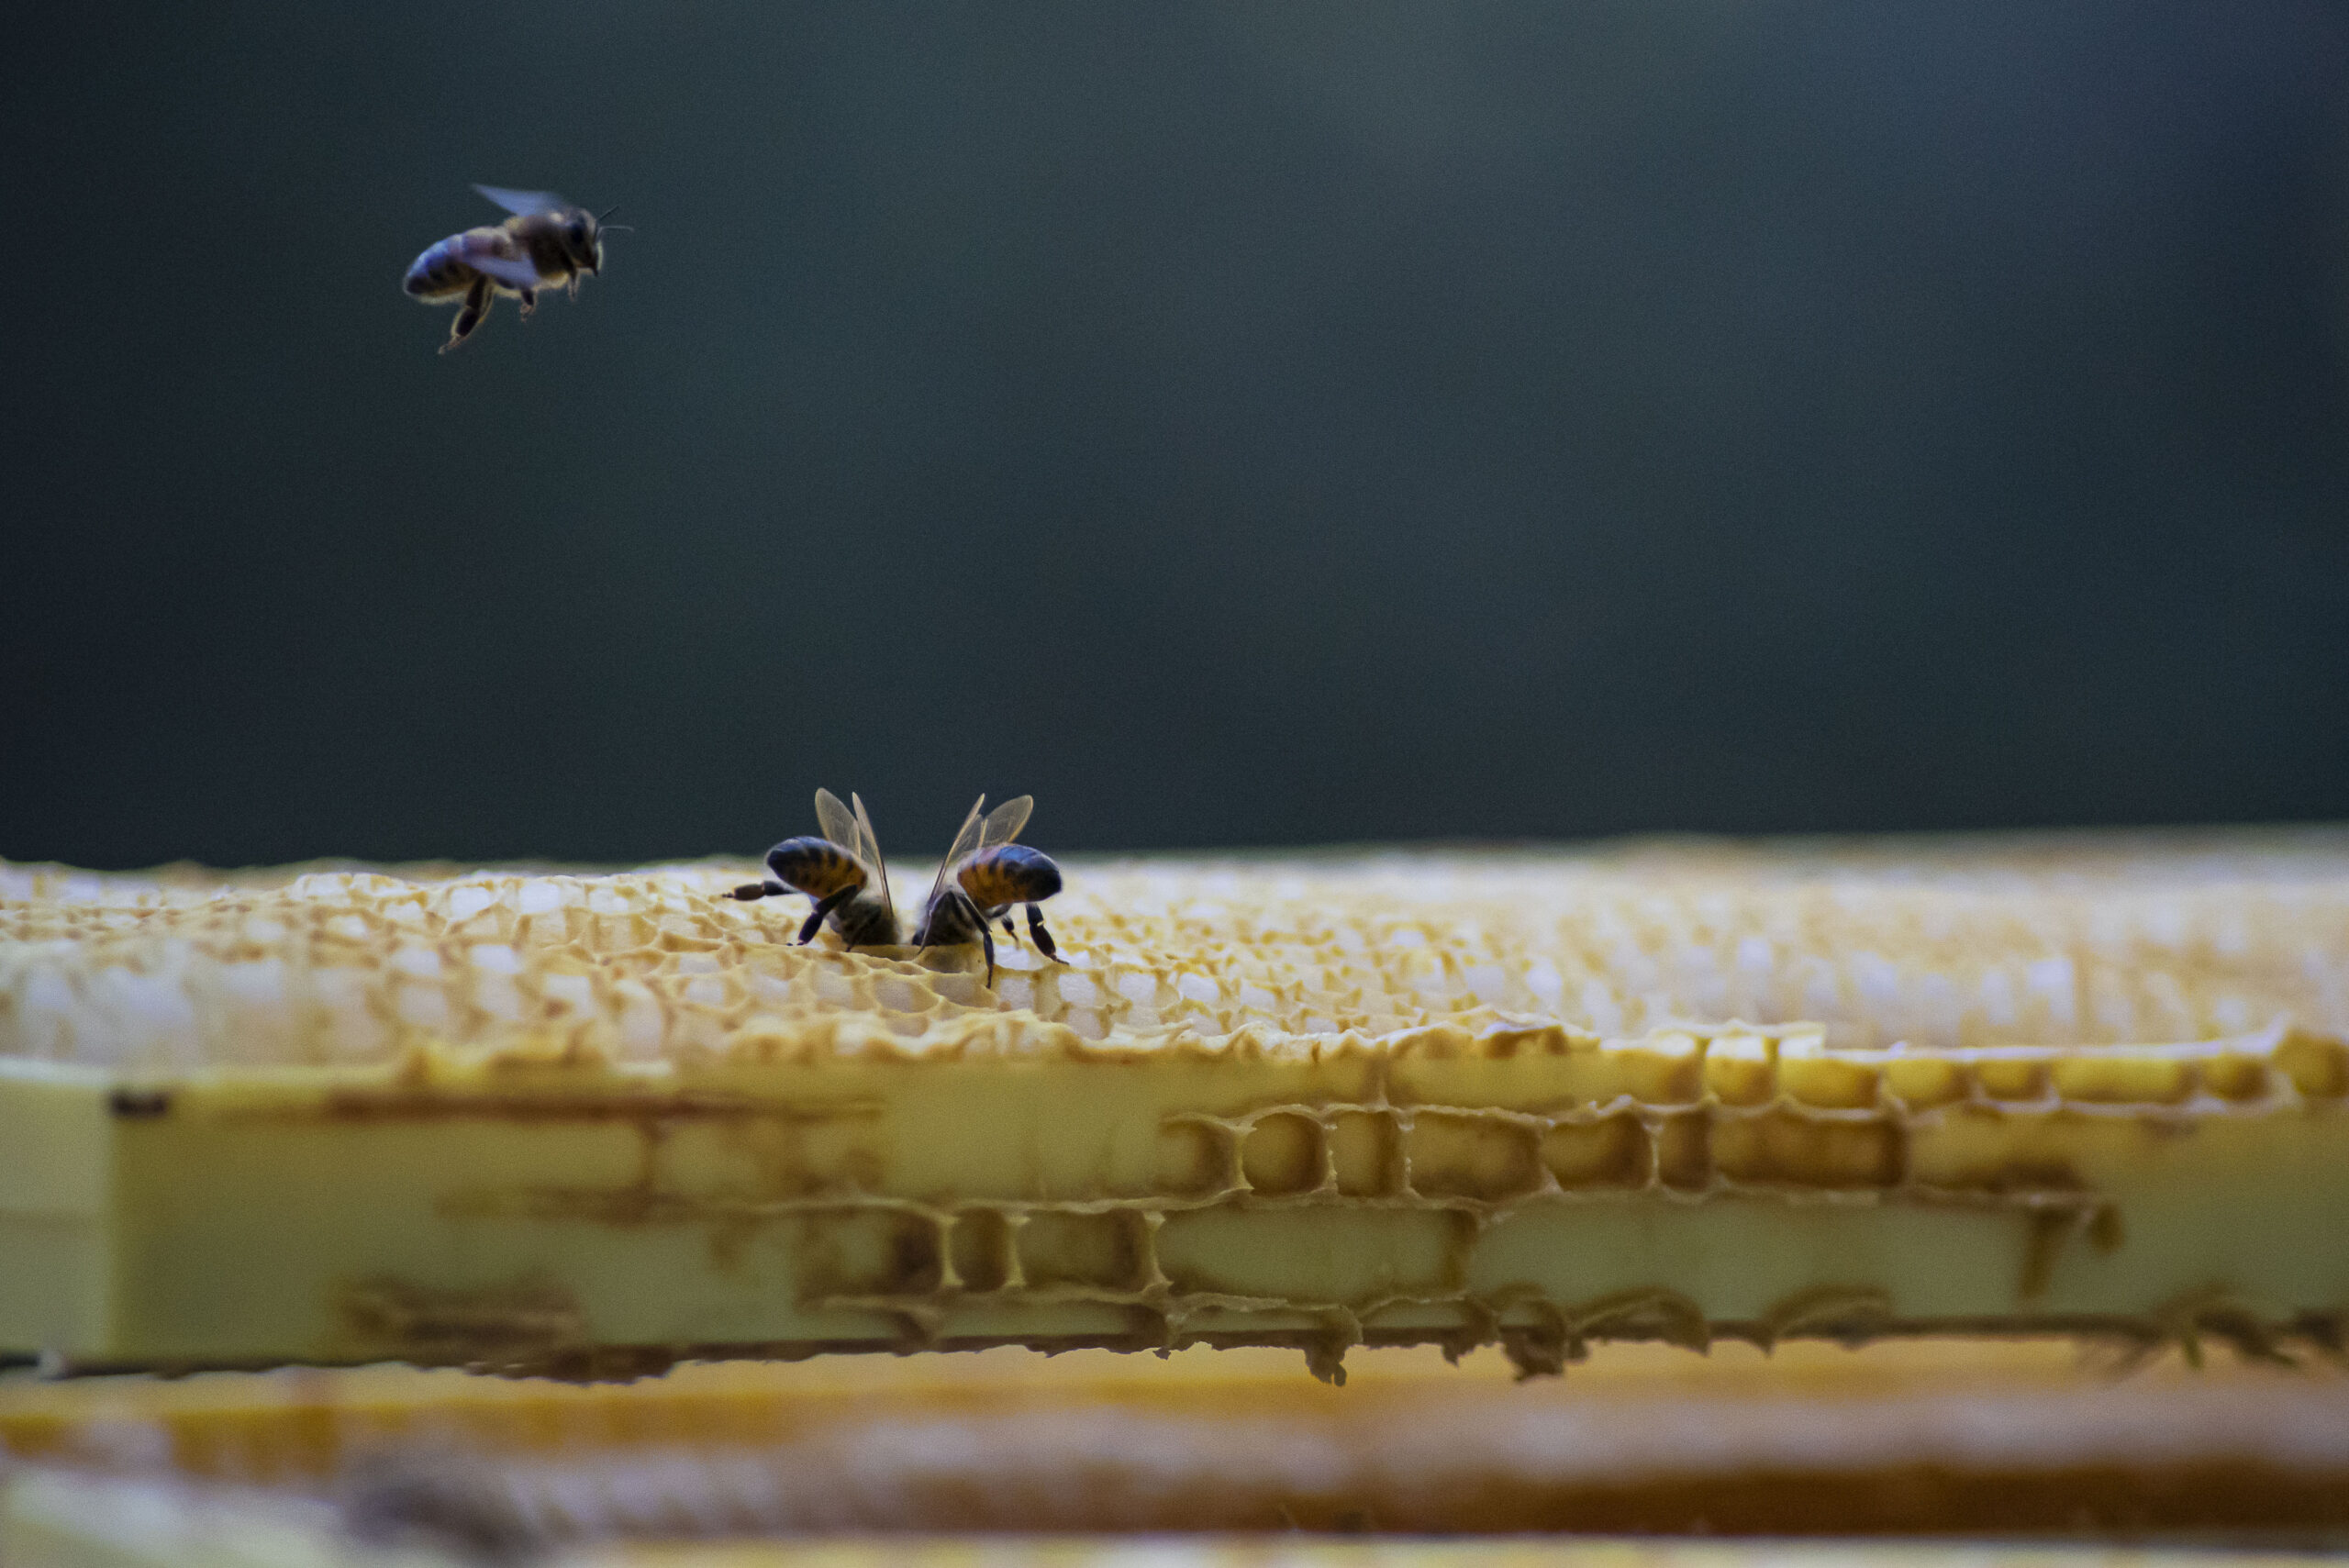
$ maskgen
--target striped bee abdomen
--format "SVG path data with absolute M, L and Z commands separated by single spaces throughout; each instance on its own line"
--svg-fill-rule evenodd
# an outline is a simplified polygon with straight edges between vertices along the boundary
M 1038 903 L 1061 892 L 1062 879 L 1058 866 L 1042 852 L 1017 843 L 1001 845 L 975 855 L 960 870 L 958 881 L 975 904 L 987 910 L 1017 903 Z
M 450 297 L 462 293 L 477 278 L 486 275 L 500 288 L 513 293 L 529 284 L 532 274 L 544 275 L 546 268 L 533 249 L 503 228 L 482 227 L 463 231 L 434 243 L 412 263 L 405 285 L 409 294 L 423 298 Z M 558 274 L 569 270 L 559 265 Z
M 463 293 L 474 276 L 473 271 L 456 257 L 452 248 L 459 236 L 439 241 L 420 254 L 412 264 L 404 280 L 405 292 L 421 298 L 452 296 Z
M 775 878 L 799 892 L 822 899 L 846 888 L 863 885 L 868 879 L 861 862 L 830 841 L 812 835 L 783 840 L 769 851 L 765 861 Z

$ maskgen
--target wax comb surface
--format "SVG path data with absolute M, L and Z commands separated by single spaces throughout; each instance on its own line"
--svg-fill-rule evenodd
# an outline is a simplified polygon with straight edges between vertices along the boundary
M 0 879 L 0 1347 L 92 1367 L 413 1359 L 601 1376 L 651 1369 L 685 1355 L 1014 1343 L 1156 1348 L 1196 1341 L 1297 1345 L 1325 1374 L 1358 1342 L 1503 1343 L 1527 1370 L 1554 1369 L 1595 1340 L 2058 1331 L 2155 1345 L 2223 1339 L 2257 1356 L 2339 1340 L 2349 1273 L 2335 1218 L 2349 1197 L 2349 837 L 2308 834 L 1649 848 L 1604 851 L 1074 863 L 1054 918 L 1069 965 L 1006 942 L 992 990 L 973 952 L 792 947 L 798 911 L 728 901 L 733 863 L 596 876 L 324 873 L 139 879 L 16 866 Z

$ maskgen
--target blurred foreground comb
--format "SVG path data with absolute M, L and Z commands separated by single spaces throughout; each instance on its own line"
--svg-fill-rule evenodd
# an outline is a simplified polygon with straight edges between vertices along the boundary
M 1357 1531 L 1409 1536 L 1582 1532 L 2163 1537 L 2340 1545 L 2349 1526 L 2349 1376 L 2234 1362 L 2193 1371 L 2173 1356 L 2124 1380 L 2079 1365 L 2067 1345 L 1967 1340 L 1886 1342 L 1855 1356 L 1829 1346 L 1724 1347 L 1707 1362 L 1664 1347 L 1604 1346 L 1567 1380 L 1520 1385 L 1490 1351 L 1449 1368 L 1433 1350 L 1360 1351 L 1342 1390 L 1300 1376 L 1288 1352 L 1191 1350 L 1163 1363 L 1092 1351 L 1049 1358 L 1019 1352 L 688 1367 L 628 1385 L 575 1386 L 392 1368 L 0 1385 L 0 1448 L 43 1472 L 229 1487 L 331 1507 L 371 1530 L 575 1549 L 604 1543 L 821 1537 L 874 1532 L 1151 1532 L 1166 1551 L 1165 1532 Z M 1259 1537 L 1254 1562 L 1286 1561 L 1299 1540 Z M 1708 1568 L 1752 1561 L 1715 1545 Z
M 597 1379 L 655 1371 L 679 1359 L 928 1348 L 1291 1345 L 1327 1376 L 1356 1343 L 1501 1344 L 1523 1371 L 1556 1370 L 1598 1341 L 2054 1333 L 2279 1359 L 2340 1350 L 2349 1298 L 2349 834 L 1725 846 L 1074 864 L 1056 917 L 1068 966 L 1008 945 L 992 991 L 971 953 L 789 946 L 799 913 L 725 900 L 740 866 L 688 866 L 606 876 L 336 873 L 127 877 L 0 866 L 0 1349 L 72 1371 L 408 1361 Z

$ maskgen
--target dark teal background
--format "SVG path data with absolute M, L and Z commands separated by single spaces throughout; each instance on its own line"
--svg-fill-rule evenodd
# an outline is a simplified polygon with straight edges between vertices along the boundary
M 345 855 L 629 859 L 760 847 L 809 827 L 812 787 L 861 790 L 900 850 L 938 849 L 974 793 L 1038 795 L 1032 840 L 1060 850 L 1408 838 L 2349 817 L 2349 11 L 2318 4 L 1689 4 L 447 5 L 195 4 L 48 8 L 15 21 L 0 74 L 6 362 L 0 421 L 0 855 L 106 865 Z M 493 217 L 474 179 L 623 206 L 605 277 L 524 328 L 506 303 L 462 353 L 436 356 L 449 319 L 402 296 L 401 271 L 433 239 Z

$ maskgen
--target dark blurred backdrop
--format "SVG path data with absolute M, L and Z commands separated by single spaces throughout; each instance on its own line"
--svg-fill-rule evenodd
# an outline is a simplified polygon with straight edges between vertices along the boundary
M 2349 817 L 2349 11 L 2311 4 L 1273 3 L 1028 6 L 173 3 L 19 17 L 0 68 L 7 370 L 0 440 L 0 855 L 106 865 L 321 856 L 630 859 L 761 847 L 811 826 L 811 788 L 861 789 L 901 850 L 937 849 L 974 792 L 1038 794 L 1037 842 L 1076 849 L 1700 829 L 1860 828 Z M 466 188 L 477 179 L 622 206 L 605 277 L 523 328 L 507 302 L 462 353 L 397 284 L 425 244 L 496 214 Z

